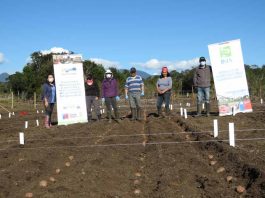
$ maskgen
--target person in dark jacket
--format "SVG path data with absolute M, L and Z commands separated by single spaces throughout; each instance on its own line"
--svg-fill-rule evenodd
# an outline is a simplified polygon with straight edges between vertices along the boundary
M 86 102 L 87 107 L 87 111 L 88 121 L 90 122 L 92 119 L 92 114 L 91 109 L 93 104 L 93 106 L 96 113 L 97 119 L 98 120 L 102 119 L 101 118 L 100 108 L 99 103 L 100 92 L 99 87 L 97 83 L 94 79 L 92 75 L 93 74 L 88 74 L 87 79 L 85 83 Z
M 193 81 L 194 85 L 197 89 L 197 112 L 196 116 L 201 116 L 201 110 L 203 101 L 204 102 L 206 103 L 206 115 L 209 116 L 210 114 L 210 96 L 211 76 L 211 66 L 207 65 L 206 66 L 206 61 L 205 57 L 200 57 L 199 62 L 200 64 L 195 70 Z
M 46 128 L 50 128 L 52 125 L 51 118 L 55 102 L 56 102 L 56 90 L 54 82 L 54 77 L 51 73 L 49 76 L 48 74 L 47 82 L 43 84 L 42 89 L 42 98 L 45 110 L 45 116 L 44 123 Z
M 120 100 L 118 88 L 118 84 L 116 80 L 116 79 L 113 78 L 113 74 L 110 69 L 105 72 L 105 77 L 102 83 L 102 102 L 105 102 L 107 110 L 107 116 L 109 120 L 109 124 L 111 122 L 112 112 L 112 107 L 114 110 L 115 120 L 118 122 L 120 122 L 119 114 L 117 106 L 117 101 L 119 101 Z

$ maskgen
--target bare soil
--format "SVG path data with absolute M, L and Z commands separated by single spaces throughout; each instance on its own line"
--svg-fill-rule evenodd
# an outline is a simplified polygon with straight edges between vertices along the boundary
M 179 112 L 180 104 L 175 102 L 171 115 L 163 118 L 156 116 L 155 102 L 151 100 L 145 102 L 145 119 L 141 122 L 137 121 L 133 122 L 129 120 L 129 107 L 123 103 L 119 104 L 122 119 L 120 123 L 114 122 L 108 123 L 106 119 L 96 122 L 61 126 L 55 125 L 50 129 L 44 129 L 42 120 L 44 116 L 39 108 L 39 115 L 29 104 L 20 104 L 15 109 L 15 115 L 8 119 L 8 114 L 1 109 L 2 118 L 0 122 L 0 197 L 7 198 L 26 197 L 26 193 L 32 193 L 34 197 L 52 198 L 71 197 L 75 198 L 100 197 L 112 198 L 131 197 L 169 198 L 227 197 L 265 197 L 265 143 L 264 139 L 265 125 L 265 105 L 254 104 L 254 112 L 234 116 L 218 117 L 216 104 L 212 106 L 211 116 L 193 117 L 195 110 L 194 106 L 188 108 L 188 120 L 181 117 Z M 236 147 L 229 146 L 228 137 L 228 122 L 235 123 Z M 213 119 L 218 119 L 219 133 L 218 139 L 213 137 Z M 25 132 L 25 146 L 19 145 L 18 138 L 18 132 Z M 243 193 L 237 193 L 236 188 L 240 185 L 246 189 Z M 47 187 L 41 187 L 39 183 L 43 180 L 47 181 Z M 29 121 L 29 128 L 24 128 L 25 121 Z M 40 126 L 36 127 L 36 119 L 40 120 Z M 232 176 L 232 181 L 227 181 L 227 176 Z M 56 120 L 56 112 L 53 119 Z

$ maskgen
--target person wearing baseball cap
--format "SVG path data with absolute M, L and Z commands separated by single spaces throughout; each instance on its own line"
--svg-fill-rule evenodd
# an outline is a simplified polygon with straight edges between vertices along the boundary
M 166 115 L 169 115 L 170 111 L 169 106 L 171 94 L 172 84 L 172 79 L 170 76 L 170 74 L 167 67 L 165 65 L 162 69 L 160 77 L 157 81 L 156 86 L 158 94 L 157 102 L 157 106 L 158 116 L 161 116 L 162 114 L 161 107 L 164 101 L 165 104 L 165 107 Z
M 210 116 L 210 96 L 211 76 L 211 66 L 207 65 L 206 66 L 206 61 L 205 57 L 200 57 L 199 60 L 199 66 L 195 68 L 195 70 L 193 80 L 194 85 L 197 89 L 197 112 L 196 116 L 201 116 L 202 104 L 202 103 L 206 103 L 206 116 Z
M 142 113 L 141 96 L 144 96 L 144 84 L 142 79 L 141 76 L 137 75 L 136 72 L 136 68 L 134 67 L 133 66 L 130 70 L 130 78 L 129 76 L 126 80 L 125 87 L 125 99 L 129 99 L 130 109 L 131 107 L 132 116 L 131 120 L 133 121 L 136 120 L 141 121 L 142 119 Z

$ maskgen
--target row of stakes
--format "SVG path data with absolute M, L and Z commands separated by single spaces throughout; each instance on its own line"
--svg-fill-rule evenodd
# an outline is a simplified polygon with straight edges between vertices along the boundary
M 229 123 L 229 142 L 230 146 L 231 146 L 235 147 L 235 142 L 234 127 L 234 123 Z M 217 119 L 214 119 L 213 123 L 214 127 L 214 138 L 217 138 L 218 136 L 218 123 Z M 24 134 L 25 133 L 21 132 L 19 134 L 19 143 L 22 145 L 26 144 L 25 143 Z M 180 114 L 182 117 L 183 115 L 186 120 L 187 118 L 187 109 L 186 109 L 182 107 L 180 109 Z M 25 121 L 25 129 L 29 128 L 28 127 L 28 121 Z M 39 120 L 36 120 L 36 126 L 39 126 Z M 105 109 L 101 109 L 101 112 L 102 114 L 105 113 Z M 173 110 L 173 106 L 174 105 L 170 104 L 170 109 Z M 190 107 L 190 103 L 186 103 L 186 106 L 189 107 Z M 9 118 L 11 118 L 11 113 L 9 113 Z M 204 109 L 204 104 L 202 104 L 202 108 Z M 14 116 L 15 114 L 13 111 L 12 115 Z M 1 120 L 2 116 L 0 113 L 0 118 Z M 37 109 L 37 114 L 39 114 L 39 112 Z M 181 102 L 180 105 L 181 106 L 182 106 Z M 43 109 L 42 112 L 43 114 Z

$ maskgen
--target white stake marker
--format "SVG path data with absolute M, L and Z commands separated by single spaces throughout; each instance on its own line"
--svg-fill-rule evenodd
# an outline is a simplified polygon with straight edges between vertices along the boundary
M 103 109 L 103 113 L 105 113 L 105 109 Z
M 9 113 L 9 118 L 11 118 L 11 113 Z
M 42 112 L 43 114 L 43 109 Z
M 205 107 L 205 104 L 203 102 L 202 104 L 202 108 L 204 111 Z
M 39 111 L 37 109 L 37 114 L 39 114 Z
M 173 105 L 171 103 L 170 108 L 170 110 L 173 110 Z
M 36 120 L 36 125 L 39 126 L 39 120 Z
M 218 123 L 217 119 L 214 119 L 214 136 L 215 138 L 218 137 Z
M 24 134 L 25 133 L 21 132 L 19 134 L 19 143 L 22 145 L 24 145 Z
M 180 111 L 180 115 L 183 116 L 183 108 L 181 106 Z
M 187 118 L 187 111 L 188 110 L 184 109 L 184 116 L 186 120 Z
M 0 113 L 0 120 L 2 116 Z
M 29 128 L 28 127 L 28 121 L 25 121 L 25 129 Z
M 13 111 L 12 113 L 13 117 L 15 114 Z
M 229 142 L 230 146 L 236 147 L 235 146 L 235 142 L 234 127 L 234 123 L 229 123 Z
M 261 104 L 263 104 L 263 99 L 261 97 Z

